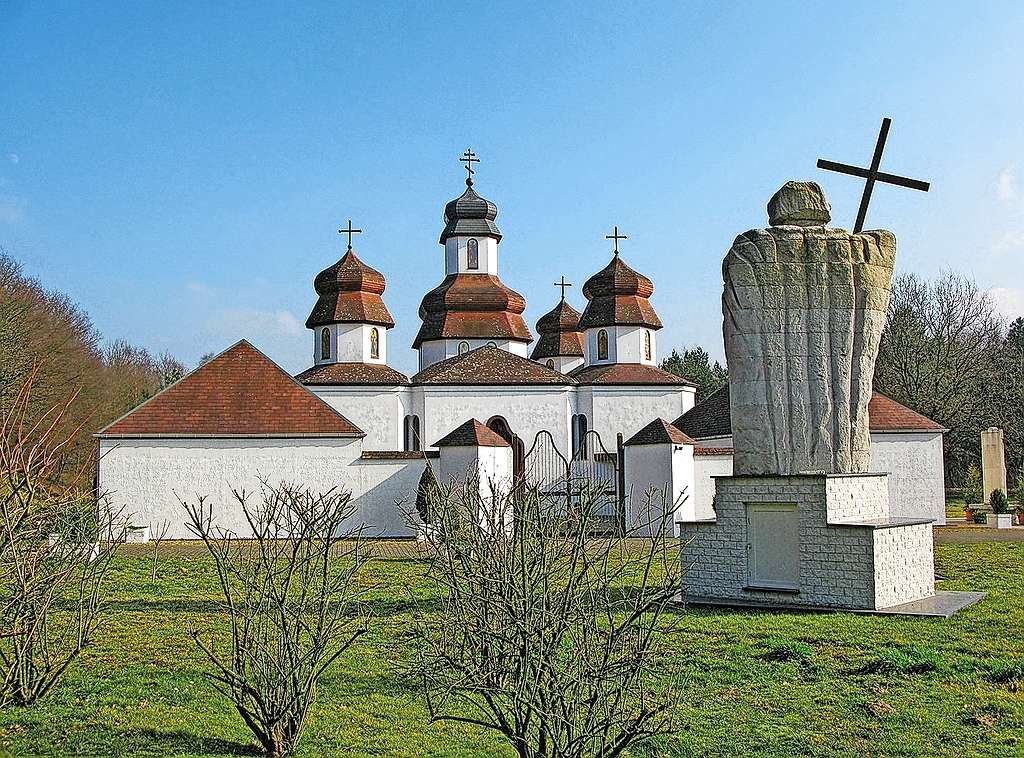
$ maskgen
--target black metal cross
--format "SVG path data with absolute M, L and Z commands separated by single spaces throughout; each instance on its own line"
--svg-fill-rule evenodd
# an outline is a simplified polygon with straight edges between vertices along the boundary
M 565 298 L 565 289 L 574 285 L 565 281 L 564 275 L 561 275 L 560 282 L 554 283 L 554 286 L 561 288 L 561 299 L 564 300 Z
M 849 165 L 821 159 L 817 160 L 817 167 L 823 169 L 855 176 L 866 179 L 865 186 L 853 232 L 858 233 L 862 231 L 868 207 L 875 182 L 878 181 L 921 191 L 927 192 L 930 187 L 930 183 L 887 173 L 878 170 L 891 122 L 891 118 L 885 117 L 882 122 L 870 168 L 866 169 Z
M 362 233 L 362 230 L 353 228 L 351 219 L 349 219 L 347 227 L 343 229 L 339 229 L 338 232 L 340 234 L 347 234 L 348 244 L 348 250 L 352 250 L 352 235 L 358 233 Z
M 605 239 L 612 239 L 614 242 L 614 255 L 617 256 L 619 255 L 618 244 L 619 239 L 627 239 L 627 235 L 620 235 L 618 231 L 617 224 L 613 228 L 613 235 L 606 235 Z
M 479 163 L 480 161 L 470 149 L 467 149 L 463 155 L 459 160 L 465 163 L 468 174 L 466 181 L 467 185 L 473 185 L 472 177 L 474 173 L 472 166 L 474 162 Z

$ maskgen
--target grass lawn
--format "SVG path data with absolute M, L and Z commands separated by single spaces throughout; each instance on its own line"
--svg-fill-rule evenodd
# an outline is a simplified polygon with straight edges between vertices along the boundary
M 671 645 L 685 666 L 687 699 L 678 733 L 632 754 L 646 756 L 1024 756 L 1024 542 L 937 546 L 937 571 L 949 578 L 942 587 L 989 591 L 988 598 L 947 621 L 838 614 L 808 614 L 688 610 Z M 98 640 L 42 703 L 27 709 L 0 710 L 0 755 L 83 755 L 210 756 L 254 754 L 252 738 L 227 701 L 216 694 L 202 676 L 202 661 L 184 632 L 188 622 L 211 628 L 220 624 L 211 562 L 186 551 L 160 559 L 158 581 L 150 581 L 150 560 L 140 554 L 118 557 L 112 576 L 114 593 Z M 408 558 L 375 560 L 365 580 L 386 587 L 370 596 L 377 617 L 372 629 L 327 675 L 299 752 L 305 756 L 509 756 L 503 744 L 490 735 L 465 727 L 427 723 L 415 684 L 400 672 L 407 659 L 402 643 L 410 627 L 408 592 L 429 597 L 422 561 Z

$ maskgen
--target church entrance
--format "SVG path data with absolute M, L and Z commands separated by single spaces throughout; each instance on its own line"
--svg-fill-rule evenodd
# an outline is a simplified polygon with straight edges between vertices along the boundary
M 521 487 L 524 479 L 524 467 L 525 451 L 523 441 L 518 435 L 514 434 L 506 419 L 501 416 L 495 416 L 487 421 L 486 426 L 505 440 L 511 445 L 513 454 L 513 481 L 515 487 Z

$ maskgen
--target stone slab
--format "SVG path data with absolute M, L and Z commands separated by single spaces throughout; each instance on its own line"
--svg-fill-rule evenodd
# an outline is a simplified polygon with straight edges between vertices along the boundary
M 765 603 L 732 599 L 698 598 L 683 600 L 681 593 L 676 598 L 676 603 L 683 605 L 706 606 L 738 609 L 743 610 L 770 610 L 784 612 L 840 613 L 938 618 L 948 618 L 961 610 L 982 600 L 988 593 L 982 592 L 936 591 L 933 596 L 882 609 L 872 609 L 825 607 L 778 603 Z

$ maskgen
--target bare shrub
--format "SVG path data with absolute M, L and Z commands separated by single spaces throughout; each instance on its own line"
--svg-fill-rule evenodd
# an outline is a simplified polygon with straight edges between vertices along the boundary
M 214 667 L 208 674 L 215 688 L 228 697 L 269 756 L 286 756 L 296 749 L 320 676 L 366 629 L 367 616 L 359 601 L 356 575 L 366 559 L 360 531 L 343 531 L 344 521 L 353 513 L 348 492 L 317 493 L 292 485 L 273 486 L 264 480 L 258 502 L 246 491 L 234 491 L 234 497 L 253 533 L 253 539 L 241 539 L 214 524 L 212 507 L 203 496 L 193 503 L 183 502 L 190 518 L 189 528 L 205 543 L 214 560 L 228 618 L 230 639 L 225 647 L 203 638 L 194 627 L 190 634 Z
M 430 504 L 437 535 L 429 576 L 440 588 L 440 611 L 417 614 L 418 670 L 432 721 L 443 720 L 473 724 L 500 733 L 520 758 L 615 758 L 636 741 L 670 730 L 679 694 L 663 643 L 679 617 L 669 609 L 680 588 L 679 541 L 667 536 L 640 540 L 623 537 L 591 538 L 600 528 L 593 507 L 606 493 L 581 482 L 552 498 L 533 487 L 517 495 L 495 492 L 483 497 L 472 480 L 466 487 L 441 486 Z
M 157 577 L 159 554 L 160 547 L 169 532 L 171 526 L 169 520 L 166 520 L 150 525 L 150 541 L 152 545 L 153 556 L 152 554 L 151 581 L 156 581 Z
M 1 702 L 30 705 L 48 692 L 87 645 L 98 624 L 102 586 L 117 545 L 113 529 L 117 516 L 82 485 L 83 470 L 70 470 L 69 455 L 81 430 L 80 425 L 68 428 L 66 416 L 77 398 L 75 392 L 37 417 L 32 410 L 33 369 L 0 423 L 0 615 L 0 662 L 3 676 Z

